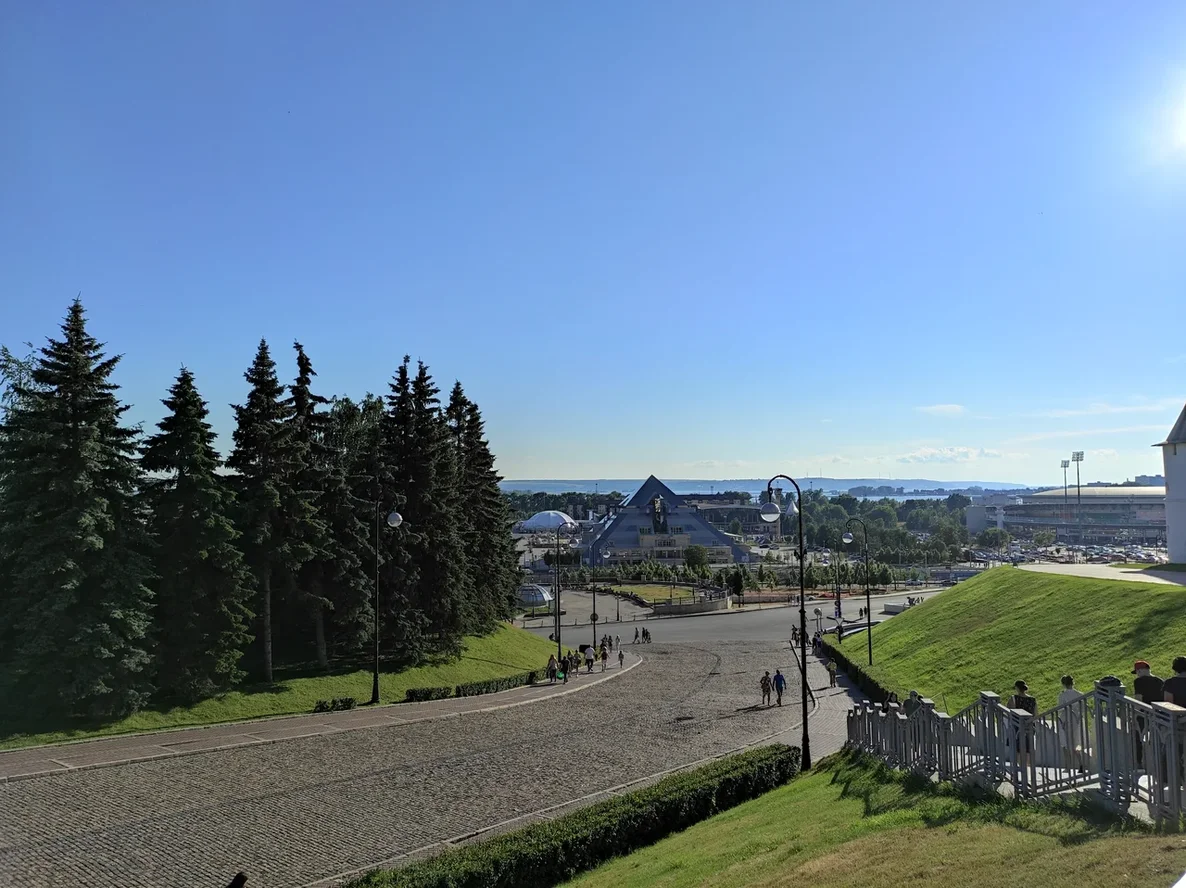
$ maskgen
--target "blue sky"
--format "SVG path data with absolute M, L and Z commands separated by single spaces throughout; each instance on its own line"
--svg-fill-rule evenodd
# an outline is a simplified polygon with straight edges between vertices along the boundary
M 290 342 L 303 341 L 329 394 L 383 389 L 403 353 L 425 359 L 446 389 L 458 377 L 483 408 L 502 472 L 509 477 L 734 477 L 784 473 L 1061 483 L 1058 459 L 1086 450 L 1085 477 L 1114 479 L 1161 470 L 1156 449 L 1186 398 L 1186 4 L 862 3 L 508 2 L 491 3 L 7 3 L 0 12 L 0 205 L 0 342 L 43 341 L 80 291 L 97 335 L 126 356 L 118 374 L 135 421 L 156 422 L 165 390 L 181 363 L 193 369 L 225 442 L 257 339 L 267 337 L 291 378 Z

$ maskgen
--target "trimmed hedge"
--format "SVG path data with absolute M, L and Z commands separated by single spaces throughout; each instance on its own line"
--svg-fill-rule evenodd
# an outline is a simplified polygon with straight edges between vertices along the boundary
M 377 870 L 351 884 L 351 888 L 549 888 L 618 856 L 628 854 L 788 782 L 799 771 L 800 749 L 783 745 L 772 745 L 725 758 L 690 772 L 669 776 L 652 786 L 613 798 L 550 821 L 542 822 L 394 870 Z
M 405 702 L 423 702 L 432 700 L 443 699 L 453 696 L 454 687 L 435 687 L 413 688 L 407 689 L 405 696 Z
M 538 679 L 538 671 L 533 670 L 527 672 L 505 677 L 484 680 L 457 685 L 455 689 L 455 697 L 466 697 L 499 692 L 526 685 L 535 684 Z
M 826 641 L 822 641 L 822 649 L 827 657 L 836 661 L 838 669 L 843 669 L 871 701 L 879 704 L 883 703 L 888 699 L 890 690 L 885 688 L 867 673 L 864 667 L 849 659 L 842 650 L 832 645 Z
M 322 700 L 317 701 L 313 710 L 314 713 L 319 713 L 350 710 L 356 708 L 356 700 L 352 697 L 346 697 L 342 698 L 334 698 L 330 701 Z

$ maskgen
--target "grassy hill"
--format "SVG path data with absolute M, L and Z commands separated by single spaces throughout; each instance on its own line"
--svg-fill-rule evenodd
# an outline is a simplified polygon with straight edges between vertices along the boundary
M 1072 673 L 1080 690 L 1090 690 L 1092 681 L 1108 674 L 1119 675 L 1131 690 L 1131 670 L 1134 659 L 1147 659 L 1158 675 L 1169 676 L 1172 657 L 1186 653 L 1186 588 L 1169 585 L 1091 579 L 1002 567 L 983 573 L 874 628 L 874 667 L 869 671 L 883 686 L 896 690 L 903 699 L 910 688 L 934 699 L 938 707 L 953 713 L 972 701 L 981 689 L 1007 695 L 1018 678 L 1026 680 L 1041 710 L 1056 704 L 1061 674 Z
M 904 884 L 923 888 L 993 888 L 1033 883 L 1048 888 L 1081 888 L 1085 885 L 1168 886 L 1186 869 L 1186 838 L 1155 836 L 1138 826 L 1108 818 L 1079 804 L 1020 804 L 994 797 L 980 802 L 901 774 L 860 757 L 846 754 L 833 758 L 803 778 L 640 851 L 615 860 L 567 884 L 581 888 L 679 888 L 695 886 L 734 888 L 840 884 L 849 888 L 894 888 Z
M 349 670 L 325 675 L 281 677 L 272 685 L 251 686 L 187 707 L 144 710 L 122 720 L 103 725 L 65 727 L 38 720 L 19 725 L 13 717 L 0 718 L 0 749 L 100 736 L 186 726 L 215 724 L 278 715 L 311 712 L 317 701 L 350 696 L 362 703 L 371 699 L 372 673 L 368 670 Z M 511 675 L 544 666 L 554 644 L 520 629 L 503 625 L 487 636 L 466 638 L 461 659 L 381 674 L 381 703 L 403 702 L 407 688 L 446 686 Z

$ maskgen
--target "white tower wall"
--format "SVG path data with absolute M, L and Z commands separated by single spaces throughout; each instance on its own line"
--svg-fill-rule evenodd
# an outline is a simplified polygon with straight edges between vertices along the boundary
M 1186 562 L 1186 444 L 1166 443 L 1162 447 L 1166 488 L 1166 513 L 1168 552 L 1170 562 L 1181 564 Z

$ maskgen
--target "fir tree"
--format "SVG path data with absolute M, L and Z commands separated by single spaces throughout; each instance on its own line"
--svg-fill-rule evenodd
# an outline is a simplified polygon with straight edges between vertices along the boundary
M 439 392 L 425 364 L 420 361 L 417 374 L 411 385 L 411 435 L 406 453 L 407 501 L 405 518 L 417 529 L 411 552 L 418 572 L 412 595 L 416 608 L 426 615 L 430 631 L 435 634 L 439 649 L 457 653 L 465 626 L 467 612 L 472 606 L 472 585 L 461 533 L 462 526 L 461 512 L 469 506 L 459 496 L 456 452 L 437 397 Z
M 514 541 L 511 535 L 511 516 L 506 500 L 498 486 L 501 479 L 494 467 L 494 458 L 485 439 L 484 425 L 478 406 L 466 397 L 459 381 L 454 386 L 446 412 L 459 466 L 459 501 L 466 504 L 462 536 L 476 588 L 471 610 L 467 617 L 467 632 L 487 632 L 497 620 L 508 619 L 517 596 L 520 574 Z
M 344 423 L 361 421 L 357 408 L 351 403 L 334 412 L 322 409 L 329 401 L 311 391 L 312 378 L 316 375 L 301 343 L 296 343 L 298 373 L 290 398 L 295 426 L 294 438 L 303 467 L 297 478 L 301 490 L 315 491 L 314 506 L 316 518 L 304 522 L 307 541 L 314 549 L 314 556 L 302 566 L 298 579 L 300 600 L 313 626 L 317 663 L 327 667 L 329 635 L 344 639 L 349 647 L 357 647 L 367 632 L 372 584 L 365 571 L 363 557 L 370 561 L 367 527 L 360 519 L 361 504 L 351 489 L 348 473 L 349 465 L 360 456 L 350 448 L 355 431 Z M 332 619 L 332 631 L 326 630 Z
M 237 423 L 233 435 L 235 446 L 226 464 L 238 473 L 238 527 L 242 535 L 242 547 L 255 581 L 255 597 L 264 681 L 273 681 L 273 598 L 276 585 L 288 583 L 302 564 L 312 557 L 313 551 L 300 531 L 300 525 L 312 515 L 312 506 L 296 487 L 296 477 L 301 468 L 299 449 L 293 440 L 294 427 L 288 420 L 292 409 L 283 399 L 284 387 L 279 383 L 266 341 L 261 340 L 254 361 L 244 376 L 251 386 L 245 405 L 234 405 Z
M 371 500 L 375 483 L 373 465 L 378 445 L 382 402 L 369 394 L 360 405 L 348 398 L 336 399 L 330 410 L 325 432 L 328 468 L 321 514 L 329 525 L 334 557 L 327 569 L 329 576 L 328 591 L 332 609 L 331 640 L 339 651 L 358 651 L 371 636 L 373 620 L 374 568 L 373 522 L 376 509 Z
M 135 456 L 137 431 L 120 425 L 125 408 L 117 399 L 118 388 L 110 379 L 120 357 L 105 357 L 101 344 L 88 334 L 80 300 L 70 305 L 60 338 L 41 348 L 28 383 L 17 383 L 0 439 L 0 575 L 4 580 L 0 604 L 9 631 L 0 640 L 5 678 L 16 698 L 43 710 L 56 700 L 66 712 L 104 718 L 126 714 L 142 705 L 149 693 L 146 641 L 151 603 L 149 542 L 136 495 L 142 474 Z
M 415 593 L 420 575 L 414 553 L 420 542 L 419 527 L 408 517 L 412 487 L 418 483 L 412 472 L 416 447 L 411 379 L 409 373 L 409 356 L 405 355 L 390 388 L 386 411 L 382 417 L 372 469 L 374 480 L 369 497 L 369 522 L 377 528 L 376 541 L 380 557 L 379 601 L 382 646 L 401 664 L 419 663 L 428 653 L 428 615 L 421 609 Z M 405 522 L 398 530 L 384 532 L 381 523 L 382 514 L 393 509 L 401 511 Z
M 225 481 L 216 474 L 220 464 L 205 404 L 195 386 L 193 374 L 183 367 L 164 402 L 169 414 L 158 424 L 159 433 L 149 438 L 142 449 L 142 469 L 158 476 L 146 483 L 145 496 L 151 507 L 151 528 L 156 544 L 156 607 L 154 616 L 157 686 L 167 695 L 189 704 L 229 688 L 245 676 L 238 663 L 251 639 L 248 629 L 252 616 L 247 605 L 252 590 L 251 577 L 235 544 L 238 535 L 230 518 L 232 498 Z

